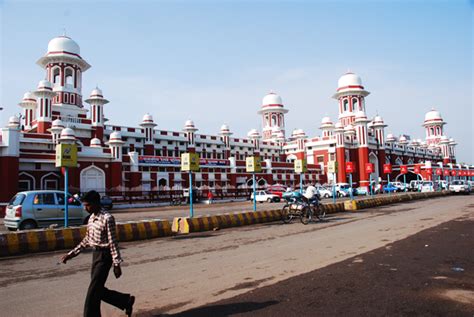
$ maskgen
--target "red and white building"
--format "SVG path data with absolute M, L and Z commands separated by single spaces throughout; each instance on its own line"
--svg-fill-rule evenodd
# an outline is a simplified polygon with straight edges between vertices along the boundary
M 189 186 L 187 174 L 180 171 L 180 154 L 189 151 L 199 153 L 201 160 L 201 169 L 194 177 L 196 187 L 237 187 L 251 184 L 251 175 L 245 172 L 245 157 L 256 154 L 262 157 L 263 172 L 257 174 L 258 185 L 274 184 L 297 185 L 300 179 L 294 172 L 293 160 L 306 157 L 309 171 L 303 175 L 305 183 L 346 182 L 345 163 L 351 161 L 355 166 L 353 180 L 363 186 L 368 184 L 369 176 L 365 167 L 366 163 L 374 163 L 372 178 L 378 182 L 385 177 L 382 172 L 384 163 L 393 164 L 392 177 L 397 177 L 401 165 L 407 165 L 411 171 L 416 164 L 422 164 L 420 175 L 424 178 L 431 178 L 436 167 L 460 171 L 472 171 L 472 167 L 456 165 L 455 152 L 456 141 L 445 136 L 444 122 L 439 112 L 432 110 L 427 113 L 423 125 L 426 131 L 426 141 L 412 140 L 404 135 L 397 138 L 385 132 L 386 125 L 380 115 L 368 120 L 366 113 L 366 98 L 369 94 L 362 84 L 360 77 L 352 73 L 344 74 L 339 80 L 337 90 L 333 97 L 337 100 L 338 118 L 335 124 L 327 116 L 321 120 L 321 136 L 309 137 L 299 128 L 287 137 L 285 129 L 285 114 L 289 111 L 284 106 L 281 97 L 272 92 L 264 97 L 259 113 L 262 117 L 263 128 L 261 132 L 253 129 L 244 137 L 234 137 L 230 127 L 224 124 L 215 135 L 201 135 L 192 120 L 187 120 L 182 128 L 175 131 L 159 130 L 159 122 L 154 122 L 152 115 L 146 113 L 136 126 L 121 126 L 105 123 L 104 116 L 109 102 L 97 86 L 84 101 L 82 94 L 82 75 L 91 67 L 81 56 L 79 45 L 69 37 L 61 36 L 50 40 L 46 54 L 36 62 L 45 70 L 45 80 L 41 80 L 34 91 L 26 93 L 19 104 L 23 111 L 22 118 L 11 117 L 6 127 L 0 129 L 0 203 L 6 203 L 18 190 L 59 189 L 63 187 L 63 173 L 55 164 L 55 148 L 60 140 L 75 140 L 79 147 L 77 168 L 70 169 L 69 179 L 71 190 L 123 191 L 127 190 L 146 191 Z M 337 161 L 339 168 L 336 175 L 327 174 L 328 161 Z

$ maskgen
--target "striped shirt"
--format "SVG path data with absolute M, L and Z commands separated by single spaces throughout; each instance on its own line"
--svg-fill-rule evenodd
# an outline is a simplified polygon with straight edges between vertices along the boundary
M 109 248 L 111 253 L 114 265 L 118 265 L 123 261 L 120 255 L 116 234 L 115 218 L 109 213 L 101 210 L 98 214 L 91 214 L 88 222 L 86 235 L 82 241 L 75 248 L 69 252 L 70 255 L 77 256 L 84 248 L 88 247 Z

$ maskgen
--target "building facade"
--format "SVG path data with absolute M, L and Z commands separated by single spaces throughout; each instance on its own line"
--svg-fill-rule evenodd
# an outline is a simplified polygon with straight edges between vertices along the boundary
M 444 122 L 439 112 L 433 109 L 426 114 L 423 126 L 426 132 L 425 140 L 411 140 L 406 134 L 399 137 L 385 133 L 386 125 L 380 115 L 368 120 L 366 113 L 366 98 L 369 94 L 356 74 L 346 73 L 339 80 L 335 95 L 338 120 L 334 124 L 329 117 L 323 118 L 320 125 L 321 135 L 309 138 L 302 129 L 297 129 L 287 136 L 285 128 L 286 109 L 280 96 L 273 92 L 266 95 L 258 112 L 264 125 L 262 131 L 252 129 L 245 137 L 234 137 L 229 125 L 223 124 L 215 135 L 200 134 L 199 129 L 192 120 L 187 120 L 182 128 L 175 131 L 160 130 L 150 114 L 145 114 L 142 121 L 135 126 L 122 126 L 106 123 L 104 117 L 109 102 L 97 86 L 84 101 L 82 93 L 82 76 L 91 66 L 82 58 L 79 45 L 69 37 L 61 36 L 50 40 L 46 54 L 36 63 L 45 70 L 45 79 L 40 81 L 36 89 L 25 94 L 19 105 L 22 109 L 22 117 L 11 117 L 6 127 L 0 129 L 0 177 L 3 181 L 0 193 L 0 203 L 6 203 L 17 191 L 39 189 L 63 189 L 63 171 L 55 166 L 55 146 L 62 140 L 74 140 L 78 145 L 78 167 L 70 169 L 70 190 L 83 192 L 92 189 L 100 191 L 145 191 L 165 189 L 178 189 L 189 186 L 187 174 L 180 171 L 180 155 L 186 152 L 199 153 L 201 169 L 194 177 L 195 187 L 226 188 L 246 187 L 252 185 L 252 175 L 245 172 L 245 158 L 251 155 L 261 155 L 263 171 L 255 176 L 259 186 L 274 184 L 294 186 L 300 183 L 300 175 L 294 173 L 293 160 L 306 158 L 309 171 L 302 176 L 305 183 L 347 182 L 345 167 L 346 162 L 353 162 L 356 167 L 352 177 L 359 186 L 368 186 L 369 178 L 379 182 L 386 178 L 382 172 L 384 164 L 391 163 L 393 167 L 392 177 L 398 177 L 400 165 L 408 165 L 411 169 L 416 164 L 423 164 L 419 177 L 431 179 L 434 167 L 460 171 L 473 169 L 456 163 L 455 148 L 456 142 L 445 135 Z M 326 173 L 329 161 L 336 161 L 339 168 L 336 173 Z M 375 169 L 370 175 L 366 172 L 365 163 L 374 163 Z

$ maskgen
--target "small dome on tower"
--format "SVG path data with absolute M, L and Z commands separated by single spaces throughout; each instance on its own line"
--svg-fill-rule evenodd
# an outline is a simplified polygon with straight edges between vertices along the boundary
M 326 117 L 328 116 L 324 117 L 323 117 L 321 121 L 321 123 L 322 125 L 327 124 L 333 124 L 330 118 L 331 117 Z
M 343 127 L 342 123 L 338 122 L 335 124 L 335 128 L 338 129 L 342 129 Z
M 407 139 L 405 135 L 401 135 L 399 138 L 399 143 L 407 143 Z
M 436 111 L 434 108 L 425 114 L 425 123 L 428 121 L 440 121 L 442 122 L 443 120 L 439 111 Z
M 255 129 L 251 129 L 248 133 L 247 136 L 250 138 L 259 138 L 260 136 L 259 132 Z
M 48 54 L 53 53 L 61 53 L 65 52 L 80 55 L 80 48 L 78 44 L 73 40 L 70 38 L 66 36 L 60 36 L 53 38 L 48 44 Z
M 97 87 L 95 88 L 91 91 L 90 97 L 92 98 L 95 97 L 103 97 L 103 93 L 101 89 Z
M 396 141 L 396 137 L 391 133 L 389 133 L 388 135 L 387 133 L 386 140 L 388 142 L 392 142 Z
M 96 138 L 92 138 L 94 139 L 91 139 L 90 144 L 91 147 L 101 147 L 101 143 L 100 139 Z
M 296 129 L 294 130 L 293 130 L 292 134 L 292 138 L 302 138 L 306 137 L 306 136 L 305 132 L 301 129 Z
M 273 105 L 283 105 L 282 100 L 282 99 L 280 96 L 273 92 L 271 92 L 265 96 L 262 101 L 262 106 Z
M 353 87 L 354 88 L 361 88 L 363 89 L 361 77 L 351 72 L 347 72 L 347 73 L 340 77 L 338 81 L 338 89 Z
M 47 89 L 51 90 L 52 88 L 52 84 L 47 80 L 41 80 L 38 84 L 37 88 L 38 90 Z
M 36 101 L 36 99 L 35 95 L 31 92 L 26 92 L 23 97 L 23 101 L 28 101 L 28 100 L 32 101 Z
M 186 120 L 185 124 L 185 128 L 194 128 L 195 126 L 194 122 L 191 120 Z
M 362 111 L 358 111 L 355 116 L 356 121 L 358 119 L 367 119 L 367 118 L 366 114 Z
M 71 140 L 69 141 L 74 141 L 75 139 L 75 133 L 73 129 L 69 128 L 64 128 L 61 132 L 60 136 L 60 140 L 62 141 Z
M 222 131 L 229 131 L 229 126 L 225 124 L 223 124 L 220 129 Z
M 354 131 L 355 133 L 355 129 L 353 125 L 351 124 L 349 124 L 344 128 L 345 132 L 350 132 Z
M 373 118 L 373 123 L 376 124 L 380 123 L 381 124 L 385 123 L 384 122 L 383 118 L 381 116 L 377 115 Z
M 52 124 L 52 128 L 64 128 L 64 124 L 63 123 L 60 119 L 57 119 L 53 121 Z
M 152 115 L 151 115 L 148 113 L 144 115 L 142 121 L 144 123 L 152 123 L 154 122 L 153 119 Z
M 16 116 L 11 116 L 9 119 L 9 124 L 12 125 L 16 125 L 14 124 L 18 125 L 20 123 L 20 119 Z
M 119 131 L 115 131 L 111 133 L 109 139 L 111 141 L 121 141 L 122 139 L 121 133 Z

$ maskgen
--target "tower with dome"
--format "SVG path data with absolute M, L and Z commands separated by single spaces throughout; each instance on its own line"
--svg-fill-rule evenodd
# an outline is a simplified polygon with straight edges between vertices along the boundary
M 29 80 L 25 86 L 26 93 L 20 98 L 21 118 L 12 116 L 0 132 L 0 177 L 7 186 L 0 191 L 0 203 L 6 203 L 18 191 L 38 189 L 61 189 L 64 183 L 62 171 L 55 167 L 55 148 L 59 140 L 66 139 L 78 145 L 78 166 L 70 171 L 71 192 L 81 192 L 94 189 L 104 194 L 122 196 L 125 191 L 139 195 L 181 189 L 189 186 L 187 174 L 180 170 L 180 155 L 185 152 L 194 152 L 200 155 L 201 172 L 197 173 L 193 184 L 198 191 L 211 189 L 224 194 L 229 189 L 243 190 L 251 185 L 252 176 L 243 169 L 247 155 L 261 155 L 263 171 L 255 176 L 261 189 L 274 184 L 296 187 L 303 176 L 303 183 L 344 183 L 349 180 L 343 165 L 352 161 L 356 167 L 353 177 L 358 186 L 366 187 L 370 179 L 380 182 L 386 181 L 386 175 L 382 173 L 383 165 L 389 163 L 393 165 L 392 180 L 400 177 L 400 166 L 407 165 L 410 171 L 410 177 L 432 179 L 434 168 L 473 172 L 474 167 L 457 164 L 455 153 L 456 141 L 446 135 L 445 123 L 439 111 L 433 109 L 427 112 L 422 124 L 426 135 L 424 140 L 414 138 L 402 133 L 386 133 L 387 125 L 381 115 L 368 118 L 366 98 L 370 94 L 364 87 L 361 77 L 350 71 L 339 77 L 333 98 L 337 101 L 334 106 L 334 122 L 329 115 L 313 125 L 322 132 L 295 130 L 287 136 L 285 115 L 289 111 L 284 105 L 282 97 L 272 91 L 265 95 L 258 110 L 262 126 L 261 131 L 253 129 L 243 136 L 235 136 L 228 125 L 239 125 L 230 118 L 222 118 L 225 123 L 212 134 L 199 133 L 199 123 L 188 119 L 183 126 L 171 131 L 157 129 L 166 119 L 166 113 L 145 113 L 141 121 L 124 126 L 105 121 L 105 113 L 110 102 L 98 86 L 92 90 L 84 105 L 82 93 L 83 75 L 91 66 L 82 56 L 79 44 L 68 36 L 57 36 L 48 43 L 46 52 L 36 63 L 45 70 L 45 77 L 34 86 L 36 79 Z M 307 159 L 309 171 L 303 175 L 294 174 L 294 159 Z M 328 173 L 329 162 L 336 162 L 339 167 L 336 174 Z M 371 176 L 365 169 L 366 163 L 373 163 L 375 168 Z M 415 164 L 422 165 L 422 171 L 418 176 L 413 173 Z M 256 116 L 255 125 L 260 120 Z

